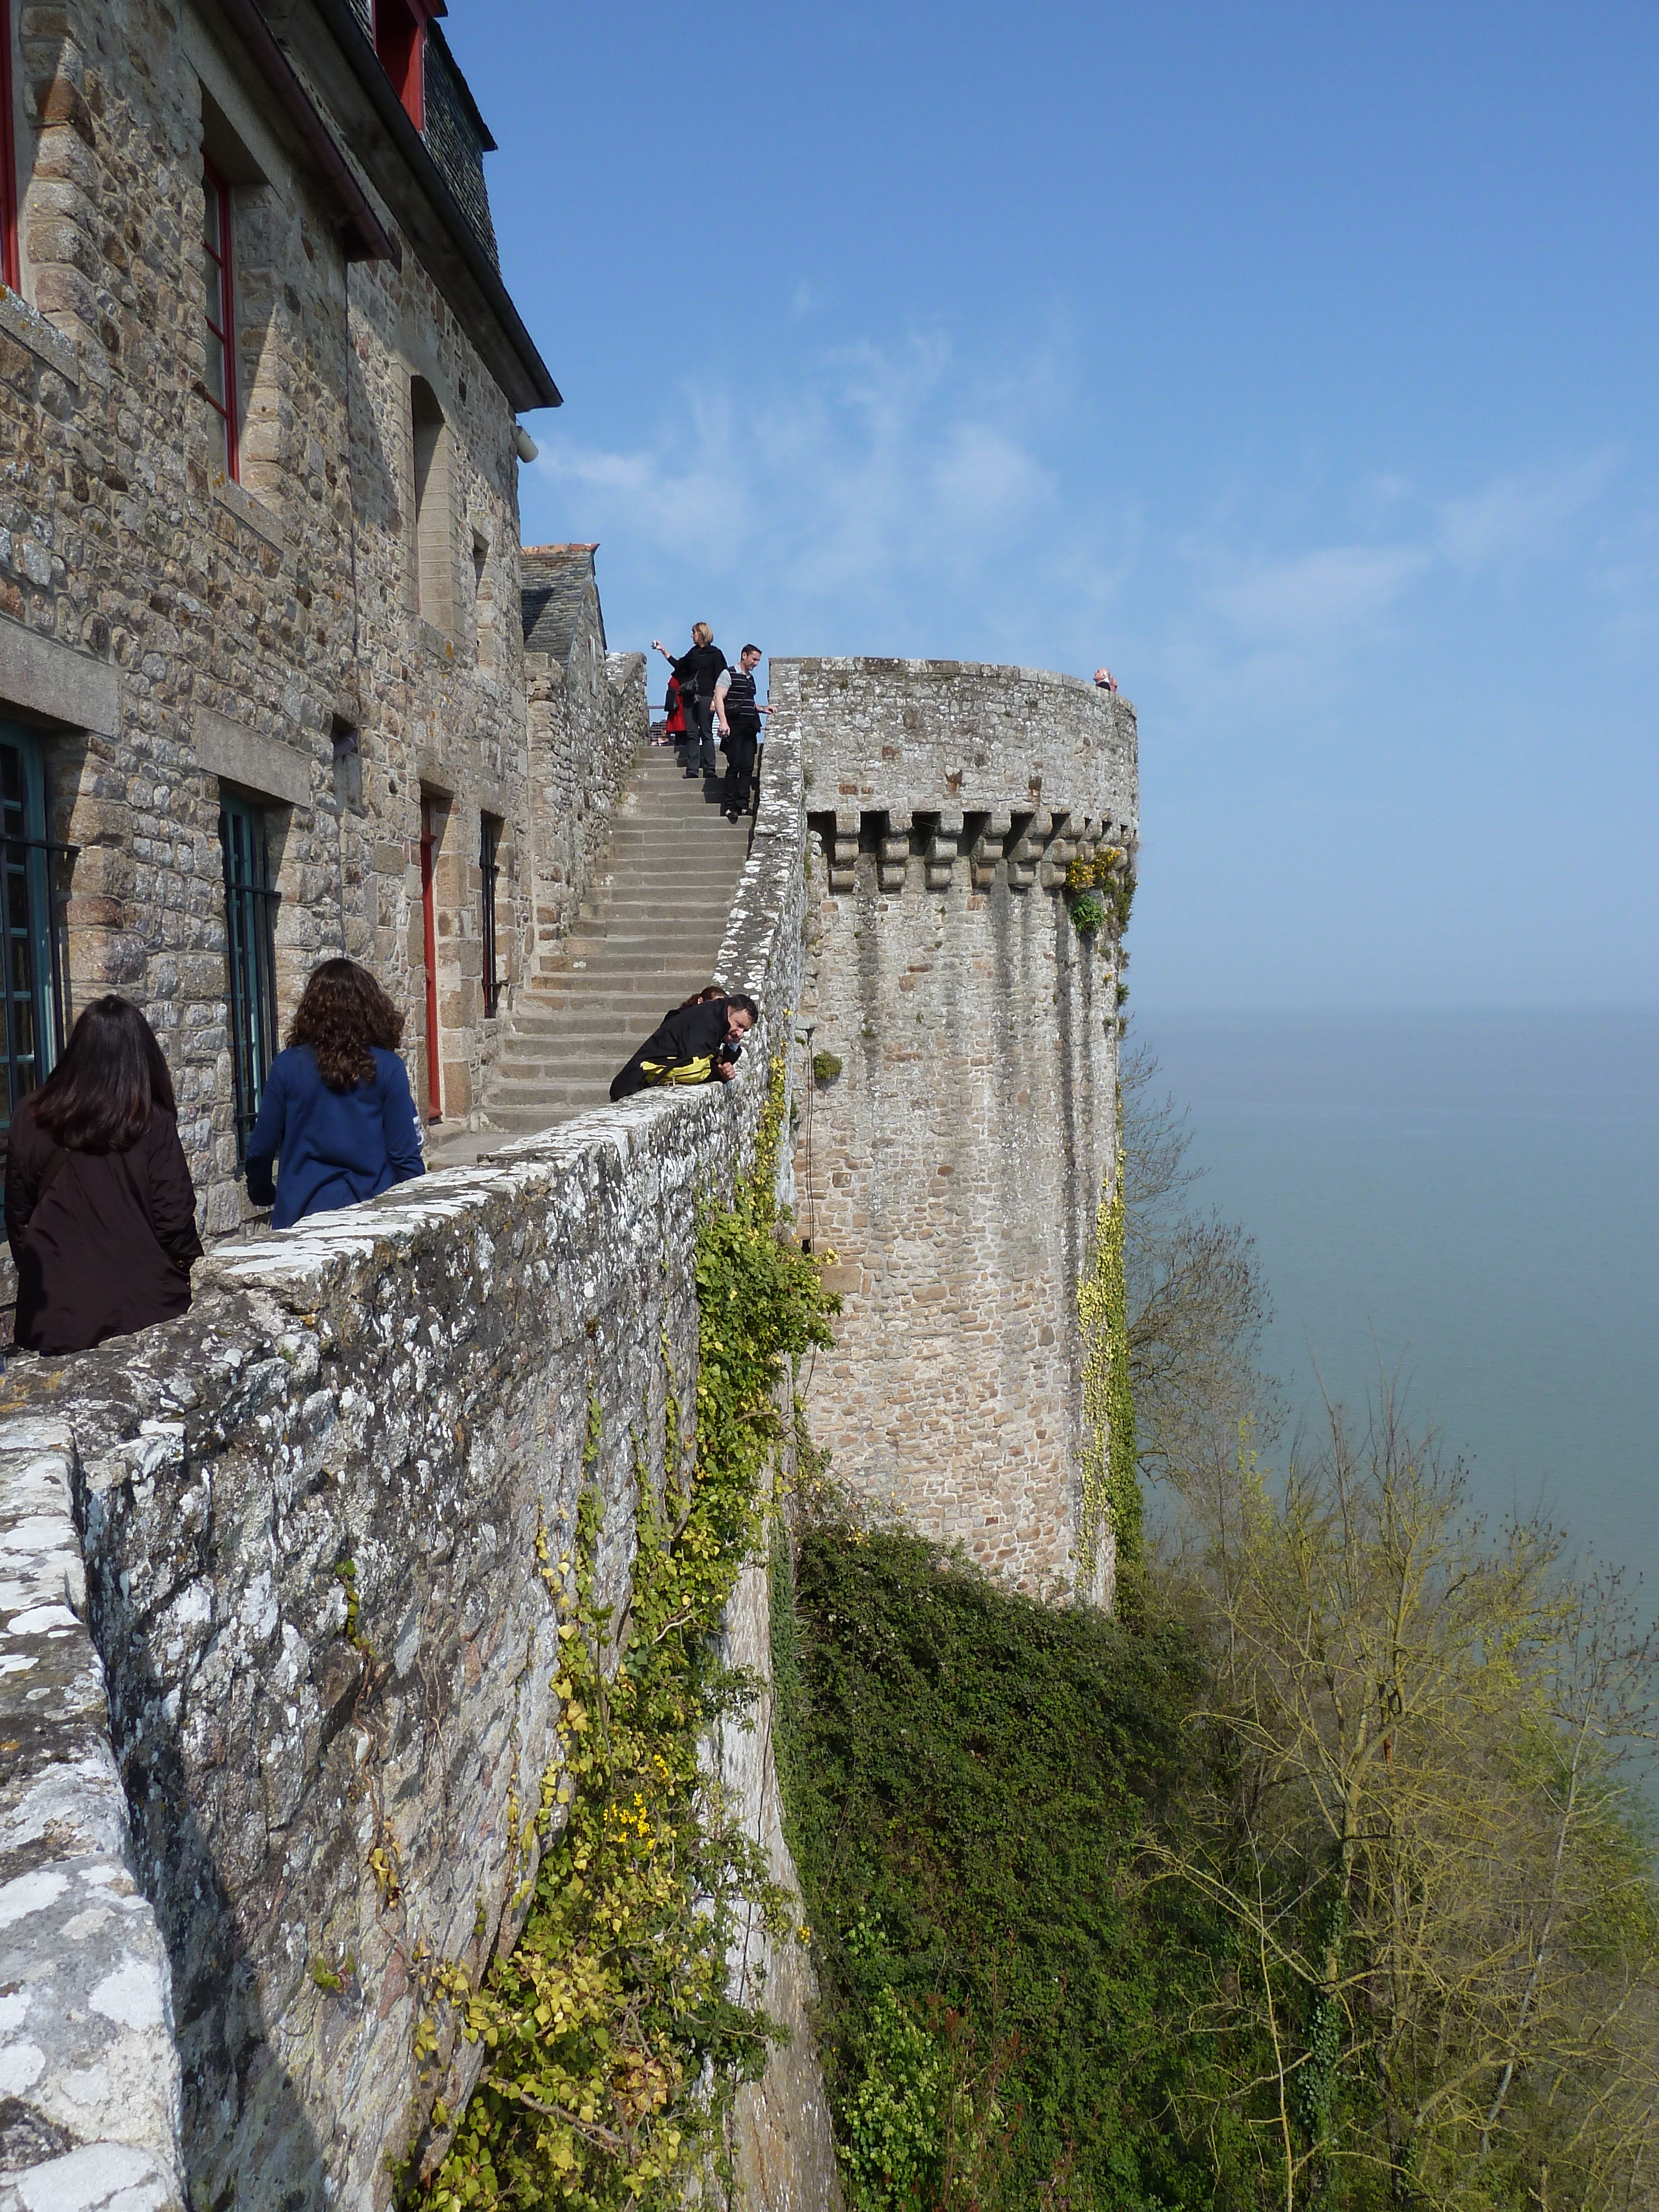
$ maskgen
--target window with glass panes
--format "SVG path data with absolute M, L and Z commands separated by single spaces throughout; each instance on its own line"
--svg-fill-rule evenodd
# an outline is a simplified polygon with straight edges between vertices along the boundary
M 0 1023 L 4 1026 L 0 1058 L 0 1128 L 8 1125 L 15 1103 L 44 1080 L 62 1049 L 64 1033 L 64 986 L 55 881 L 56 867 L 73 849 L 53 843 L 46 836 L 46 781 L 39 741 L 31 731 L 0 721 Z
M 229 974 L 230 1041 L 235 1091 L 235 1121 L 239 1166 L 245 1162 L 247 1138 L 257 1118 L 264 1086 L 276 1047 L 275 927 L 278 894 L 272 882 L 264 809 L 228 794 L 222 796 L 220 830 L 224 869 Z
M 232 212 L 230 190 L 212 162 L 204 159 L 204 269 L 206 324 L 206 356 L 205 389 L 214 416 L 212 461 L 219 465 L 227 479 L 240 479 L 234 357 L 234 275 L 232 252 Z

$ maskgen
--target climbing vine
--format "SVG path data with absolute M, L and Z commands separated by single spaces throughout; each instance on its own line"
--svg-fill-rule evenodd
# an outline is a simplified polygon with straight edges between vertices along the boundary
M 1135 1418 L 1129 1370 L 1124 1250 L 1125 1220 L 1123 1159 L 1121 1143 L 1111 1188 L 1097 1212 L 1095 1267 L 1079 1290 L 1079 1314 L 1085 1343 L 1082 1561 L 1085 1581 L 1096 1570 L 1103 1533 L 1109 1528 L 1115 1537 L 1118 1575 L 1138 1566 L 1143 1556 L 1142 1504 L 1136 1469 Z
M 699 1225 L 694 1269 L 701 1326 L 694 1454 L 685 1466 L 671 1403 L 661 1499 L 641 1467 L 636 1553 L 628 1601 L 615 1609 L 598 1602 L 595 1560 L 603 1505 L 592 1474 L 600 1453 L 599 1404 L 592 1401 L 584 1485 L 569 1541 L 538 1547 L 559 1623 L 559 1747 L 532 1823 L 546 1844 L 520 1942 L 474 1989 L 462 1968 L 441 1969 L 433 1984 L 471 2044 L 484 2045 L 484 2068 L 442 2163 L 404 2199 L 434 2212 L 547 2205 L 588 2212 L 678 2212 L 691 2175 L 716 2149 L 736 2087 L 762 2070 L 775 2029 L 762 2013 L 730 1998 L 726 1960 L 740 1911 L 757 1906 L 775 1930 L 786 1924 L 788 1900 L 769 1882 L 760 1853 L 730 1818 L 698 1749 L 719 1721 L 749 1701 L 750 1686 L 720 1662 L 715 1639 L 728 1595 L 763 1532 L 783 1427 L 778 1401 L 788 1361 L 815 1344 L 827 1346 L 836 1300 L 823 1286 L 822 1265 L 799 1251 L 775 1197 L 785 1106 L 782 1057 L 775 1059 L 750 1170 L 729 1207 L 709 1206 Z M 416 2050 L 436 2051 L 435 2021 L 427 2019 Z

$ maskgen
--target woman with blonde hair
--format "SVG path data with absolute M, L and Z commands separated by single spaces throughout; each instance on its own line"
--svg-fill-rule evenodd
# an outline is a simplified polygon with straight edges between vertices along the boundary
M 653 647 L 668 659 L 677 679 L 685 716 L 688 777 L 713 776 L 719 769 L 714 737 L 714 702 L 717 681 L 728 667 L 723 654 L 714 643 L 712 629 L 705 621 L 692 624 L 693 644 L 690 652 L 676 659 L 658 638 L 653 640 Z
M 304 1217 L 358 1203 L 424 1171 L 420 1131 L 406 1071 L 398 1051 L 405 1018 L 368 971 L 346 958 L 330 958 L 313 971 L 289 1029 L 288 1047 L 272 1062 L 247 1152 L 247 1189 L 255 1204 L 272 1205 L 272 1226 L 285 1228 Z

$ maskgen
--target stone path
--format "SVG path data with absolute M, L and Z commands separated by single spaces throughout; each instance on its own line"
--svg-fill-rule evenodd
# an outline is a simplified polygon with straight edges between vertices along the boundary
M 555 968 L 520 988 L 511 1025 L 483 1104 L 489 1131 L 434 1130 L 429 1142 L 432 1165 L 453 1164 L 489 1151 L 501 1133 L 526 1133 L 553 1127 L 606 1101 L 613 1075 L 672 1008 L 714 980 L 714 963 L 748 853 L 750 822 L 727 823 L 719 811 L 718 780 L 687 779 L 672 747 L 642 748 L 618 809 L 612 842 Z

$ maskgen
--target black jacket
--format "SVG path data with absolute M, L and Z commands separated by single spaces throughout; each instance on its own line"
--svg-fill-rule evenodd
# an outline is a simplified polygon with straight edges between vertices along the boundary
M 713 644 L 695 646 L 685 654 L 672 664 L 684 697 L 695 696 L 706 703 L 712 701 L 719 678 L 728 665 L 720 647 Z
M 18 1344 L 47 1353 L 74 1352 L 185 1312 L 191 1303 L 189 1267 L 204 1252 L 194 1220 L 195 1195 L 173 1115 L 157 1108 L 144 1132 L 125 1154 L 70 1152 L 41 1193 L 58 1145 L 34 1122 L 32 1100 L 24 1098 L 12 1117 L 9 1133 L 4 1201 L 7 1234 L 20 1279 L 15 1334 Z
M 705 1058 L 711 1063 L 707 1079 L 713 1079 L 713 1058 L 726 1035 L 729 1018 L 729 1001 L 723 999 L 674 1009 L 617 1074 L 611 1087 L 611 1099 L 617 1102 L 650 1085 L 668 1079 L 665 1074 L 647 1075 L 644 1065 L 647 1061 L 660 1069 L 684 1067 Z

